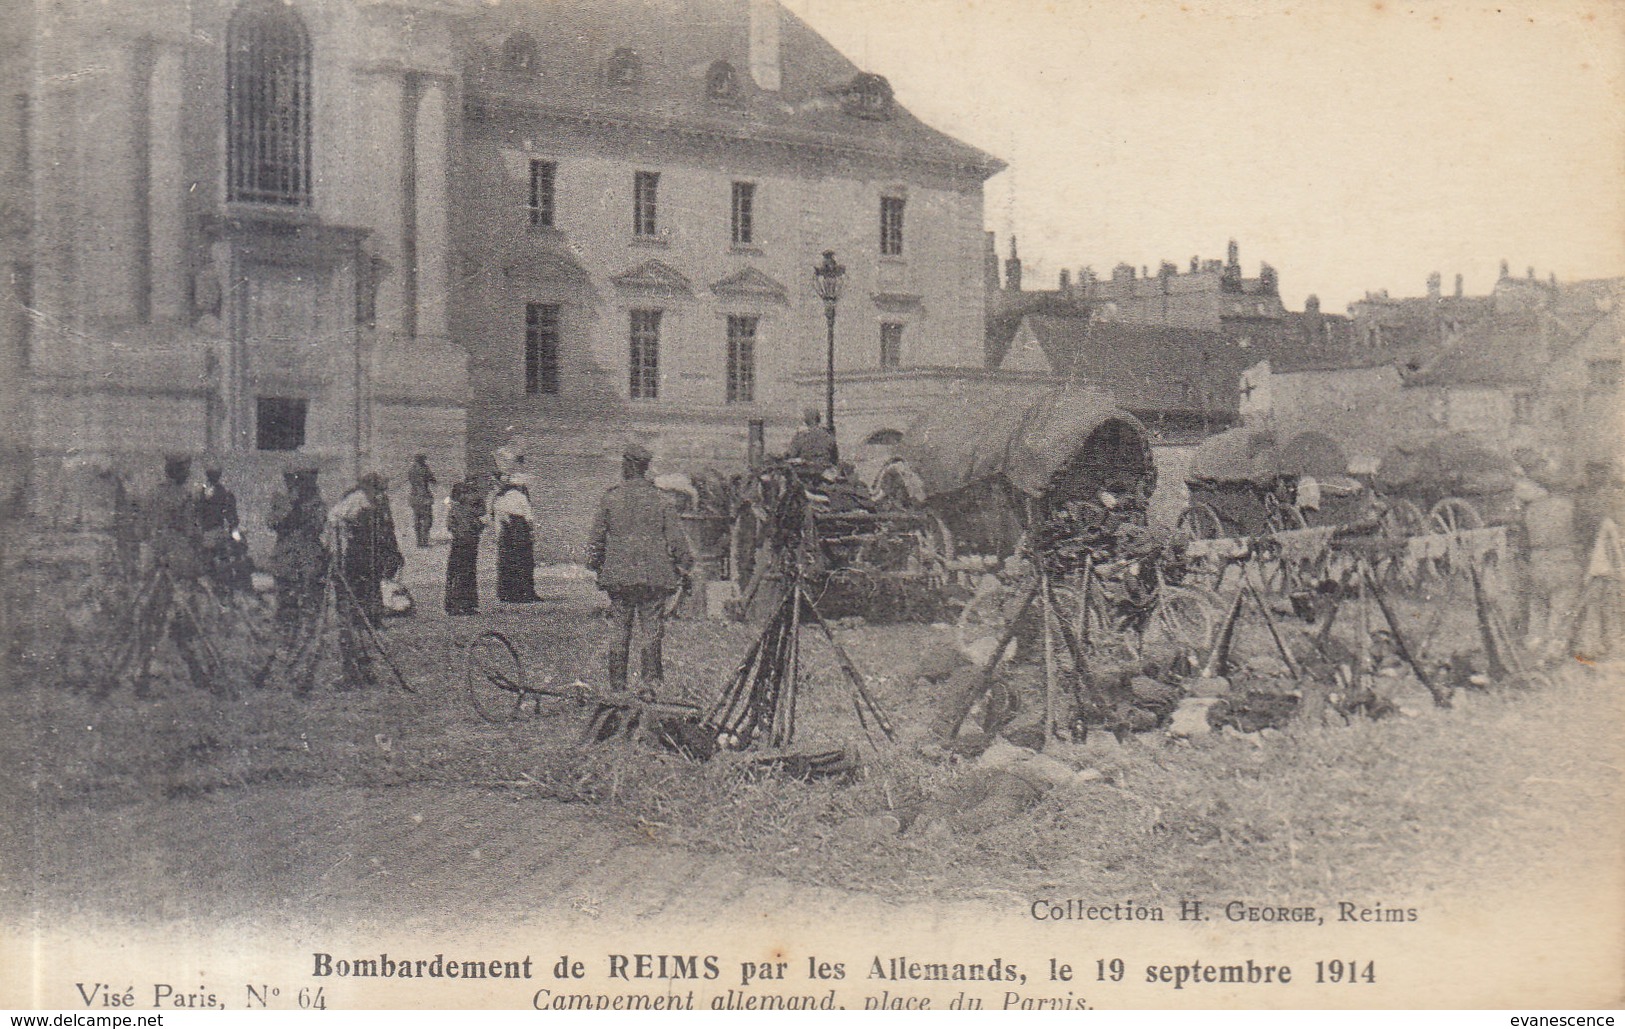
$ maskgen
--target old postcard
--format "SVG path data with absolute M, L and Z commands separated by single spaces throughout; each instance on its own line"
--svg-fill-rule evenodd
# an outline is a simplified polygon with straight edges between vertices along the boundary
M 845 0 L 19 0 L 0 21 L 4 449 L 0 727 L 0 1006 L 135 1017 L 191 1009 L 984 1010 L 1610 1007 L 1625 1000 L 1622 363 L 1625 359 L 1625 8 L 1614 2 L 1390 3 Z

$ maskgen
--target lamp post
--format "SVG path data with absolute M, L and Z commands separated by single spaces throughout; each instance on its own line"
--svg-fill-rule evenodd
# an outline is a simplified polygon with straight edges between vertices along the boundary
M 816 293 L 823 302 L 827 328 L 826 405 L 826 429 L 834 436 L 835 430 L 835 323 L 837 304 L 842 290 L 845 268 L 837 262 L 833 251 L 824 251 L 822 262 L 813 268 Z

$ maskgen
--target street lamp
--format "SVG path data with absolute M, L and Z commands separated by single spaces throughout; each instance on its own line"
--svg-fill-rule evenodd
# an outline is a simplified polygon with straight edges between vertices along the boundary
M 835 432 L 835 333 L 834 329 L 837 305 L 842 289 L 845 271 L 844 267 L 837 262 L 833 251 L 824 251 L 822 262 L 814 267 L 815 290 L 823 303 L 827 326 L 826 411 L 826 428 L 833 436 Z

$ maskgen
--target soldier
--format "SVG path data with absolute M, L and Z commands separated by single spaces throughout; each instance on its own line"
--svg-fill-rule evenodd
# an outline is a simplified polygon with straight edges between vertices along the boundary
M 834 435 L 822 426 L 820 412 L 815 408 L 809 407 L 804 410 L 804 427 L 793 436 L 787 456 L 791 459 L 805 462 L 819 471 L 835 465 L 838 459 L 838 446 Z
M 438 481 L 428 466 L 426 454 L 418 453 L 408 472 L 408 503 L 413 515 L 413 524 L 417 548 L 427 548 L 430 544 L 430 535 L 433 524 L 433 511 L 434 505 L 433 488 Z
M 393 578 L 405 564 L 397 541 L 387 493 L 389 480 L 377 472 L 368 472 L 328 513 L 328 526 L 332 539 L 339 620 L 339 643 L 345 678 L 352 685 L 375 684 L 371 654 L 366 650 L 365 637 L 382 623 L 382 579 Z
M 318 469 L 313 466 L 295 466 L 284 471 L 284 489 L 272 498 L 266 523 L 277 536 L 271 562 L 276 586 L 276 617 L 283 643 L 290 647 L 296 643 L 312 618 L 319 616 L 324 598 L 328 557 L 322 538 L 328 509 L 317 485 Z
M 694 558 L 678 517 L 646 475 L 653 455 L 636 442 L 623 451 L 623 482 L 604 493 L 589 542 L 587 566 L 598 574 L 598 587 L 610 595 L 611 617 L 617 633 L 609 652 L 610 689 L 627 690 L 629 650 L 635 621 L 642 625 L 646 641 L 641 652 L 641 697 L 653 701 L 663 681 L 662 650 L 666 601 L 688 577 Z
M 137 623 L 149 634 L 143 641 L 135 688 L 137 696 L 147 696 L 150 689 L 150 661 L 165 635 L 174 643 L 186 667 L 193 686 L 209 690 L 217 687 L 202 664 L 198 650 L 199 623 L 197 602 L 198 583 L 205 570 L 195 499 L 187 485 L 190 474 L 190 458 L 173 455 L 165 459 L 165 478 L 144 506 L 148 541 L 152 556 L 154 580 Z
M 222 481 L 222 469 L 218 463 L 212 462 L 205 468 L 205 484 L 196 499 L 199 526 L 202 536 L 208 577 L 220 588 L 230 590 L 248 590 L 251 586 L 247 548 L 242 539 L 237 497 Z

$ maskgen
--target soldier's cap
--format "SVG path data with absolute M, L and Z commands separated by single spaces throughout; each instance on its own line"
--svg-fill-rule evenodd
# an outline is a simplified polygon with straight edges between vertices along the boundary
M 803 418 L 806 423 L 811 424 L 821 420 L 822 413 L 817 407 L 806 407 L 803 411 Z
M 377 471 L 371 471 L 362 475 L 358 481 L 358 485 L 364 489 L 382 492 L 387 491 L 389 487 L 389 481 L 387 477 Z
M 623 458 L 634 463 L 646 465 L 652 462 L 653 458 L 652 452 L 640 443 L 633 442 L 626 445 L 623 451 Z
M 182 453 L 168 453 L 164 455 L 164 462 L 166 466 L 170 466 L 183 464 L 190 465 L 193 459 L 191 455 Z

